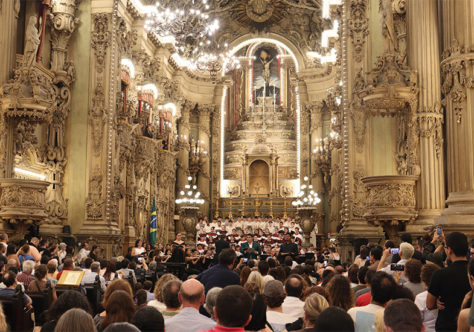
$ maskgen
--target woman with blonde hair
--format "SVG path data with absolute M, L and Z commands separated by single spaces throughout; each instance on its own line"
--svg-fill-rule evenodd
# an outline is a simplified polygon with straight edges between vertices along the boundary
M 260 294 L 264 293 L 263 292 L 264 284 L 264 280 L 260 273 L 257 271 L 252 271 L 249 275 L 246 283 L 254 283 L 257 287 Z
M 78 308 L 70 309 L 61 316 L 53 332 L 67 332 L 71 331 L 80 332 L 97 332 L 97 330 L 91 315 L 82 309 Z
M 172 274 L 170 273 L 166 273 L 159 278 L 155 285 L 154 292 L 154 300 L 149 301 L 147 305 L 152 306 L 158 310 L 158 311 L 162 312 L 166 310 L 166 306 L 163 302 L 162 293 L 163 286 L 168 282 L 172 280 L 178 280 L 178 278 Z
M 320 313 L 325 309 L 329 307 L 329 304 L 325 298 L 321 295 L 317 293 L 313 293 L 306 298 L 304 308 L 304 315 L 303 319 L 304 323 L 304 329 L 301 331 L 312 331 L 315 325 Z

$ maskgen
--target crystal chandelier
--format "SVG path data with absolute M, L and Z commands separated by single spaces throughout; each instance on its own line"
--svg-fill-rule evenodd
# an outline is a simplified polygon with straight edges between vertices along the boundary
M 185 190 L 180 191 L 179 195 L 175 202 L 176 202 L 177 205 L 186 206 L 201 205 L 205 203 L 204 199 L 200 198 L 201 192 L 197 191 L 197 187 L 196 185 L 192 185 L 192 179 L 194 179 L 190 176 L 186 179 L 188 179 L 188 183 L 189 184 L 185 185 Z
M 216 32 L 219 28 L 219 21 L 210 16 L 211 8 L 208 0 L 166 0 L 161 3 L 155 3 L 153 10 L 149 10 L 146 15 L 145 29 L 159 37 L 163 40 L 167 40 L 174 43 L 177 53 L 181 59 L 180 63 L 186 66 L 188 69 L 200 72 L 209 72 L 211 80 L 215 83 L 219 71 L 223 70 L 227 71 L 236 68 L 241 68 L 238 59 L 229 55 L 227 43 L 220 44 L 216 39 Z M 226 68 L 223 68 L 223 63 L 226 63 Z
M 292 203 L 292 205 L 298 208 L 308 208 L 313 207 L 320 203 L 321 201 L 317 193 L 313 190 L 313 186 L 309 183 L 309 179 L 306 175 L 304 178 L 304 183 L 300 186 L 300 190 L 298 194 L 297 193 L 297 198 Z

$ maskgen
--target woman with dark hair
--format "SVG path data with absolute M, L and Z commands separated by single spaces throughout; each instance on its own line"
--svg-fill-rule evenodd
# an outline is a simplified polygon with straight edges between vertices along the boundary
M 116 273 L 116 265 L 114 261 L 109 261 L 106 268 L 105 272 L 103 276 L 107 284 L 108 283 L 109 283 L 116 278 L 117 274 Z
M 353 303 L 353 294 L 350 287 L 350 284 L 347 278 L 341 275 L 334 275 L 328 283 L 326 288 L 328 292 L 329 296 L 329 303 L 333 306 L 337 306 L 347 311 L 352 307 Z
M 111 294 L 107 302 L 105 307 L 106 315 L 100 326 L 101 330 L 104 330 L 109 325 L 113 323 L 122 322 L 130 322 L 135 312 L 136 308 L 132 298 L 128 292 L 121 290 L 117 290 Z
M 244 266 L 241 271 L 240 274 L 240 282 L 241 286 L 244 286 L 247 281 L 248 278 L 251 272 L 251 270 L 248 266 Z
M 408 281 L 403 284 L 403 286 L 411 290 L 414 296 L 415 296 L 424 291 L 425 291 L 425 286 L 421 280 L 421 276 L 422 262 L 417 259 L 411 259 L 405 263 L 405 268 L 404 273 Z
M 106 308 L 110 298 L 113 293 L 117 291 L 123 291 L 129 294 L 130 298 L 133 298 L 133 294 L 132 289 L 129 282 L 125 280 L 121 279 L 116 279 L 109 284 L 106 289 L 102 303 L 102 307 Z M 94 322 L 99 331 L 101 324 L 107 315 L 107 311 L 104 311 L 94 317 Z M 133 299 L 132 302 L 133 304 Z
M 132 250 L 131 255 L 133 257 L 138 256 L 142 256 L 145 252 L 146 254 L 146 250 L 143 245 L 143 241 L 141 239 L 137 239 L 135 242 L 135 245 Z
M 57 300 L 53 303 L 51 307 L 48 311 L 48 317 L 49 321 L 42 326 L 41 332 L 53 332 L 55 328 L 58 321 L 63 314 L 70 309 L 74 308 L 78 308 L 82 309 L 90 314 L 92 311 L 89 303 L 86 297 L 79 292 L 71 290 L 68 290 L 59 296 Z
M 47 285 L 46 275 L 48 270 L 47 271 L 47 266 L 43 264 L 36 266 L 34 276 L 35 276 L 35 280 L 30 283 L 27 290 L 27 293 L 38 292 L 38 293 L 43 291 L 46 289 Z M 56 292 L 53 284 L 51 284 L 52 290 L 52 299 L 53 301 L 57 299 Z
M 169 260 L 170 262 L 181 263 L 185 262 L 185 242 L 181 239 L 182 235 L 181 233 L 177 233 L 176 238 L 172 243 L 171 246 L 171 256 Z
M 250 322 L 245 328 L 246 330 L 251 331 L 259 331 L 265 329 L 266 321 L 266 306 L 262 294 L 263 290 L 260 286 L 252 282 L 248 282 L 244 285 L 244 289 L 248 291 L 253 301 L 253 305 L 251 313 L 252 317 Z

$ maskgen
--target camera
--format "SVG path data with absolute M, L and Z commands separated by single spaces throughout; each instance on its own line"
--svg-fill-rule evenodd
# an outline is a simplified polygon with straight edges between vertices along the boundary
M 393 254 L 391 255 L 395 254 L 399 254 L 399 248 L 391 248 L 390 250 L 390 254 Z
M 396 264 L 391 264 L 390 267 L 391 271 L 404 271 L 404 265 Z

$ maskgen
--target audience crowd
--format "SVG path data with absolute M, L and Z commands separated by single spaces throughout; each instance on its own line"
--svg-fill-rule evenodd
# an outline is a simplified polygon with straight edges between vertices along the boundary
M 197 226 L 196 245 L 187 245 L 179 233 L 171 244 L 157 244 L 152 247 L 139 240 L 122 256 L 106 260 L 100 247 L 83 243 L 77 252 L 72 246 L 33 237 L 28 242 L 14 243 L 4 234 L 0 234 L 0 301 L 0 331 L 14 330 L 7 314 L 8 298 L 17 297 L 22 300 L 25 312 L 31 312 L 36 331 L 113 331 L 165 331 L 169 332 L 198 331 L 232 332 L 245 331 L 362 331 L 469 331 L 474 324 L 474 315 L 472 290 L 474 286 L 474 246 L 464 234 L 455 231 L 446 235 L 439 227 L 414 240 L 408 232 L 401 235 L 399 245 L 389 240 L 379 244 L 369 243 L 354 249 L 357 254 L 353 260 L 342 261 L 336 246 L 301 248 L 303 237 L 293 220 L 250 219 L 238 218 L 234 221 L 226 218 L 213 221 L 201 220 Z M 59 281 L 64 271 L 84 271 L 81 284 L 73 289 L 63 287 Z M 44 311 L 38 310 L 38 294 L 47 294 L 50 304 Z M 92 284 L 99 295 L 92 301 L 88 291 Z

